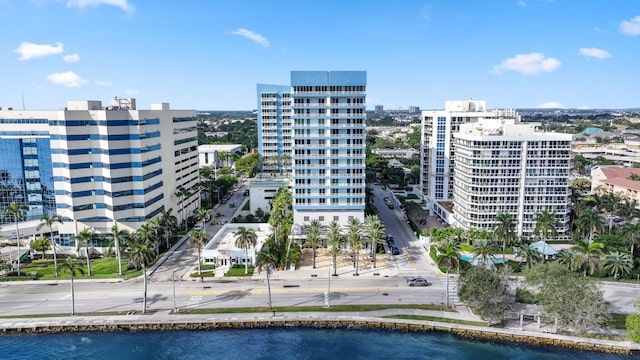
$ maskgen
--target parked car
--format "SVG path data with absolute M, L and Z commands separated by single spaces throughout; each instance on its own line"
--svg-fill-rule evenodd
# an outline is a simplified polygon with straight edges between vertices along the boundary
M 193 228 L 195 230 L 202 230 L 204 228 L 203 223 L 200 222 L 196 224 Z
M 398 247 L 394 246 L 390 249 L 392 250 L 392 254 L 395 255 L 400 255 L 400 249 Z
M 390 240 L 388 240 L 388 244 L 390 248 L 392 248 L 397 247 L 394 240 L 392 239 Z
M 431 285 L 426 279 L 421 277 L 416 277 L 418 278 L 413 278 L 406 281 L 406 284 L 411 287 L 418 286 L 423 286 L 423 287 Z
M 248 189 L 246 189 L 243 194 L 245 196 L 249 196 L 250 192 L 250 190 Z
M 396 207 L 391 203 L 387 203 L 387 207 L 390 209 L 394 209 Z

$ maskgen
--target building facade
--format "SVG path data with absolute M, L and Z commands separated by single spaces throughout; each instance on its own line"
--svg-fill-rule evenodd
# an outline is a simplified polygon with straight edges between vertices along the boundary
M 291 71 L 292 123 L 292 179 L 294 224 L 304 225 L 314 218 L 325 224 L 335 221 L 342 225 L 352 216 L 364 222 L 365 193 L 366 71 Z
M 535 226 L 534 217 L 545 210 L 555 214 L 558 223 L 557 230 L 559 238 L 570 237 L 570 197 L 571 147 L 572 135 L 538 131 L 535 124 L 517 124 L 514 118 L 497 121 L 493 119 L 484 119 L 472 124 L 463 124 L 454 136 L 455 156 L 455 168 L 453 186 L 453 218 L 451 223 L 463 229 L 492 230 L 496 222 L 496 216 L 501 213 L 511 214 L 517 225 L 516 232 L 518 236 L 532 237 Z
M 39 220 L 42 215 L 56 213 L 63 218 L 63 224 L 57 225 L 61 244 L 72 244 L 74 235 L 86 228 L 90 228 L 97 232 L 110 232 L 111 226 L 117 223 L 123 229 L 133 231 L 146 221 L 171 208 L 180 220 L 200 206 L 198 192 L 186 198 L 178 198 L 175 193 L 178 187 L 191 188 L 198 182 L 198 164 L 196 110 L 171 110 L 168 103 L 151 104 L 151 110 L 138 110 L 134 99 L 115 99 L 104 108 L 101 101 L 69 101 L 65 109 L 48 111 L 18 110 L 0 110 L 0 145 L 10 152 L 13 164 L 1 163 L 0 175 L 4 176 L 7 191 L 22 194 L 1 199 L 0 208 L 6 207 L 11 200 L 27 206 L 26 220 Z
M 242 155 L 242 145 L 238 144 L 207 144 L 207 145 L 198 145 L 199 163 L 199 167 L 210 167 L 214 169 L 218 169 L 222 167 L 228 167 L 235 168 L 235 163 L 234 156 L 238 156 Z
M 291 86 L 257 84 L 257 91 L 258 151 L 259 154 L 262 158 L 261 171 L 268 173 L 275 173 L 284 169 L 289 170 L 291 166 L 291 147 L 292 143 L 291 130 Z
M 447 221 L 451 214 L 453 195 L 453 181 L 455 162 L 455 148 L 453 137 L 459 130 L 461 125 L 478 122 L 482 119 L 490 119 L 496 122 L 512 119 L 519 123 L 520 116 L 513 110 L 486 110 L 486 101 L 478 100 L 453 100 L 446 101 L 444 110 L 428 110 L 422 111 L 421 166 L 420 182 L 424 199 L 431 214 L 435 214 Z

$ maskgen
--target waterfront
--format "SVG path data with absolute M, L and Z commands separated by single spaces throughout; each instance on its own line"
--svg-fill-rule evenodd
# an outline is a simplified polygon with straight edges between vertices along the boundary
M 196 331 L 73 333 L 38 335 L 0 336 L 0 359 L 119 359 L 227 359 L 231 358 L 270 359 L 478 359 L 489 358 L 493 360 L 504 359 L 640 359 L 640 356 L 630 356 L 571 351 L 562 349 L 465 340 L 451 334 L 438 332 L 426 333 L 392 332 L 373 330 L 288 328 L 268 329 L 231 329 L 208 331 Z

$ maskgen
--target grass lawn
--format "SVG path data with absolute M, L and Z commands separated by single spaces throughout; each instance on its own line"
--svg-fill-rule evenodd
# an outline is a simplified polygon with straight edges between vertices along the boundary
M 252 276 L 254 271 L 254 267 L 249 267 L 248 270 L 248 274 L 245 274 L 245 267 L 243 266 L 241 267 L 234 267 L 230 269 L 226 272 L 224 276 Z
M 409 315 L 404 315 L 392 315 L 382 317 L 384 318 L 390 318 L 412 320 L 434 321 L 438 322 L 458 324 L 466 325 L 479 326 L 486 326 L 486 322 L 467 321 L 463 320 L 454 319 L 438 317 L 431 316 Z
M 78 259 L 77 262 L 82 265 L 85 275 L 76 275 L 76 279 L 89 278 L 101 279 L 110 278 L 119 278 L 118 271 L 118 264 L 116 258 L 103 258 L 99 259 L 91 260 L 91 265 L 92 277 L 87 277 L 86 259 Z M 44 260 L 35 260 L 20 269 L 24 272 L 37 272 L 37 278 L 42 280 L 63 279 L 71 278 L 67 272 L 59 270 L 59 278 L 54 277 L 54 267 L 52 258 Z M 126 270 L 127 265 L 125 261 L 123 264 L 123 278 L 132 278 L 142 275 L 142 270 L 132 271 L 134 270 Z M 63 259 L 59 258 L 58 262 L 59 267 Z

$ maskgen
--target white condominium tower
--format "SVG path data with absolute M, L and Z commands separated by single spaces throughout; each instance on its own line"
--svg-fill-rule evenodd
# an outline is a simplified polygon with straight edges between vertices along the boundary
M 258 152 L 262 159 L 262 171 L 269 173 L 279 172 L 284 169 L 289 170 L 291 166 L 291 86 L 257 84 L 257 102 L 258 106 L 257 110 L 258 130 Z
M 513 119 L 519 123 L 520 116 L 513 110 L 486 110 L 486 101 L 478 100 L 455 100 L 446 102 L 444 110 L 422 110 L 421 182 L 422 192 L 430 212 L 436 214 L 448 223 L 452 213 L 454 162 L 455 147 L 453 141 L 453 136 L 459 129 L 462 124 L 477 122 L 482 119 L 493 119 L 497 122 L 507 119 Z
M 453 185 L 453 224 L 466 230 L 471 229 L 491 230 L 496 222 L 496 216 L 500 213 L 507 213 L 512 215 L 517 225 L 517 235 L 531 237 L 535 226 L 534 216 L 546 210 L 555 215 L 558 222 L 557 230 L 559 237 L 569 236 L 570 197 L 569 184 L 569 176 L 571 169 L 571 145 L 572 135 L 538 131 L 534 123 L 518 124 L 512 119 L 498 120 L 482 120 L 474 124 L 461 125 L 458 133 L 454 134 L 455 158 L 455 169 Z
M 303 225 L 316 218 L 325 224 L 335 221 L 342 225 L 352 216 L 364 222 L 365 192 L 365 169 L 366 71 L 291 71 L 292 120 L 293 200 L 294 224 Z
M 192 189 L 198 180 L 198 161 L 196 115 L 195 110 L 170 110 L 168 103 L 151 104 L 151 110 L 138 110 L 134 99 L 113 99 L 110 105 L 103 107 L 101 101 L 69 101 L 66 108 L 58 110 L 0 110 L 0 149 L 4 150 L 0 164 L 0 173 L 3 191 L 0 195 L 0 211 L 14 201 L 28 208 L 24 226 L 28 226 L 29 221 L 39 223 L 40 217 L 57 213 L 63 220 L 63 224 L 57 226 L 63 244 L 71 244 L 73 236 L 86 227 L 98 232 L 110 232 L 111 226 L 117 223 L 121 229 L 134 230 L 163 211 L 171 209 L 179 220 L 183 219 L 199 206 L 199 198 L 197 190 L 188 196 L 176 196 L 176 188 Z

